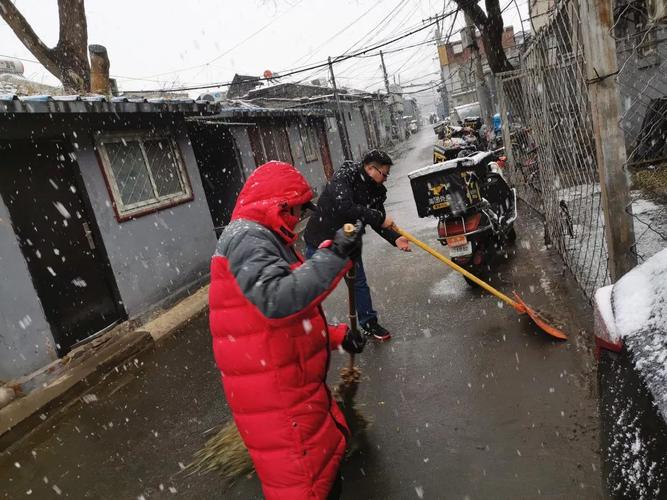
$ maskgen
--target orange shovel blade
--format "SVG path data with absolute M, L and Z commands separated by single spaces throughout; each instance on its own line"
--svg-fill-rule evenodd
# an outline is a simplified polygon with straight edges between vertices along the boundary
M 563 340 L 567 340 L 568 337 L 563 332 L 547 323 L 545 319 L 540 316 L 539 313 L 530 308 L 521 298 L 515 291 L 514 296 L 518 303 L 525 312 L 533 321 L 536 325 L 546 333 L 558 339 Z

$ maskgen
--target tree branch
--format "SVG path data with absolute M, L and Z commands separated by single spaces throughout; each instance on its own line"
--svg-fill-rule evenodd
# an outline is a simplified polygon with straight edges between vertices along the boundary
M 476 0 L 455 0 L 455 3 L 468 15 L 469 15 L 475 25 L 481 30 L 483 26 L 485 26 L 488 20 L 487 16 L 482 8 L 478 5 Z
M 486 9 L 488 13 L 488 21 L 483 38 L 489 64 L 493 72 L 497 73 L 512 70 L 513 67 L 507 58 L 503 45 L 504 29 L 504 25 L 499 0 L 485 0 Z
M 10 0 L 0 0 L 0 15 L 14 32 L 20 40 L 37 59 L 43 65 L 51 72 L 58 76 L 58 68 L 53 59 L 53 50 L 49 48 L 45 45 L 34 31 L 26 19 Z
M 494 74 L 507 71 L 514 69 L 508 60 L 502 43 L 504 32 L 504 25 L 499 0 L 485 0 L 486 12 L 478 5 L 477 0 L 455 0 L 456 4 L 460 7 L 476 26 L 480 33 L 487 61 L 491 70 Z

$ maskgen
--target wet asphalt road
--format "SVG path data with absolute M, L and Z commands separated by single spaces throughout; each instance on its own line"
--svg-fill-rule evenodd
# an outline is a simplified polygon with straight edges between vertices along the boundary
M 506 291 L 517 289 L 528 303 L 551 312 L 571 336 L 569 343 L 554 342 L 494 298 L 468 288 L 463 279 L 417 248 L 410 254 L 401 253 L 373 234 L 365 236 L 365 263 L 381 322 L 394 333 L 388 343 L 371 343 L 359 358 L 364 377 L 357 400 L 372 422 L 368 447 L 343 465 L 344 499 L 432 499 L 602 498 L 598 448 L 598 422 L 592 358 L 588 345 L 591 312 L 555 253 L 543 247 L 541 223 L 523 208 L 517 228 L 518 242 L 508 259 L 501 262 L 492 282 Z M 262 498 L 257 478 L 244 478 L 225 492 L 214 474 L 189 478 L 178 472 L 205 440 L 204 432 L 230 419 L 211 352 L 206 316 L 199 318 L 163 345 L 118 369 L 89 393 L 0 456 L 0 498 L 98 498 L 102 499 L 171 498 Z M 399 224 L 429 244 L 435 245 L 435 220 L 417 218 L 406 173 L 429 162 L 434 134 L 427 128 L 411 139 L 408 148 L 391 171 L 387 209 Z M 345 291 L 341 285 L 325 303 L 330 319 L 344 320 L 346 314 Z M 335 353 L 333 363 L 342 366 L 347 356 Z M 335 365 L 328 379 L 338 380 Z

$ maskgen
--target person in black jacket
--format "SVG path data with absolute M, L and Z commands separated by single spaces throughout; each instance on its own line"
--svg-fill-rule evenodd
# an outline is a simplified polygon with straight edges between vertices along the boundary
M 349 220 L 359 220 L 371 227 L 381 236 L 391 244 L 404 251 L 411 251 L 408 240 L 390 228 L 394 220 L 387 215 L 384 207 L 387 191 L 383 184 L 390 174 L 390 169 L 393 163 L 389 155 L 383 151 L 373 150 L 364 155 L 361 163 L 345 162 L 335 173 L 318 200 L 318 208 L 311 216 L 305 229 L 306 255 L 310 258 L 322 242 L 333 238 L 337 229 Z M 357 311 L 359 322 L 365 331 L 379 340 L 387 340 L 391 338 L 390 333 L 378 323 L 377 313 L 373 308 L 372 300 L 361 257 L 356 262 L 356 275 L 355 288 Z

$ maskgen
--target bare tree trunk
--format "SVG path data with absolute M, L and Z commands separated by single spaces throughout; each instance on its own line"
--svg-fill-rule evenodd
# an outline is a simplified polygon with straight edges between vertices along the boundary
M 486 58 L 492 73 L 496 74 L 514 69 L 512 65 L 507 58 L 502 44 L 502 40 L 504 31 L 504 25 L 499 0 L 485 0 L 486 12 L 478 5 L 476 0 L 455 0 L 456 4 L 471 18 L 475 25 L 479 30 L 484 47 Z
M 87 51 L 87 22 L 85 13 L 84 0 L 58 0 L 59 20 L 59 39 L 57 45 L 52 48 L 46 46 L 32 28 L 26 19 L 10 0 L 0 0 L 0 15 L 10 27 L 21 41 L 44 67 L 61 81 L 66 91 L 71 91 L 84 93 L 89 91 L 90 83 L 90 70 Z

